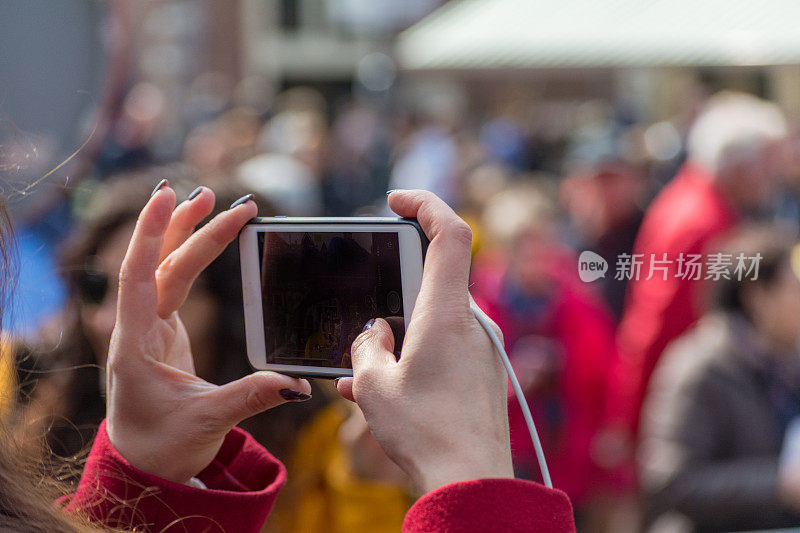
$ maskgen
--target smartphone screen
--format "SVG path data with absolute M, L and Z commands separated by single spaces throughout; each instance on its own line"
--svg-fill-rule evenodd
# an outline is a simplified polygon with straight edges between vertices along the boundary
M 394 334 L 394 354 L 399 358 L 405 333 L 421 286 L 424 236 L 416 223 L 400 219 L 315 219 L 261 218 L 247 224 L 239 236 L 248 357 L 253 367 L 299 375 L 330 377 L 352 375 L 351 345 L 370 319 L 382 318 L 388 322 Z
M 258 236 L 261 277 L 262 308 L 265 334 L 266 363 L 271 364 L 351 368 L 350 346 L 370 319 L 379 317 L 389 319 L 395 334 L 395 345 L 399 354 L 404 331 L 402 284 L 398 234 L 393 232 L 259 232 Z

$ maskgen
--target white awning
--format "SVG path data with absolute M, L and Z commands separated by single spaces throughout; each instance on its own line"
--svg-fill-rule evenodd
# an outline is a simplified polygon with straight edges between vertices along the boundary
M 453 0 L 401 34 L 396 49 L 401 67 L 407 70 L 467 70 L 549 68 L 684 66 L 726 66 L 800 64 L 800 0 Z

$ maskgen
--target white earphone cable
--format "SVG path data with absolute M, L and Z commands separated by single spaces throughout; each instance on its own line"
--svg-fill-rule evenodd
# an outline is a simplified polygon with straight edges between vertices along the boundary
M 492 341 L 500 357 L 507 372 L 515 394 L 520 406 L 532 440 L 544 483 L 549 488 L 553 487 L 546 461 L 539 437 L 528 405 L 521 387 L 512 367 L 510 361 L 502 343 L 488 321 L 483 312 L 473 306 L 471 310 Z

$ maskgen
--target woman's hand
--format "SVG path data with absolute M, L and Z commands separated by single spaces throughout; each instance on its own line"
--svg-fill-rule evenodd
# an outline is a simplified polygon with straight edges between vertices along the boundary
M 395 361 L 392 331 L 384 320 L 378 320 L 353 342 L 352 355 L 354 377 L 339 379 L 338 388 L 342 396 L 356 401 L 362 410 L 373 434 L 389 457 L 408 473 L 423 491 L 428 492 L 449 483 L 471 479 L 513 477 L 506 402 L 507 378 L 504 368 L 487 334 L 472 314 L 468 286 L 471 255 L 471 232 L 469 226 L 435 195 L 424 191 L 396 191 L 389 195 L 389 205 L 398 215 L 416 218 L 430 240 L 421 288 L 405 338 L 399 361 Z
M 195 279 L 228 245 L 247 221 L 256 215 L 256 204 L 249 198 L 218 215 L 195 233 L 194 228 L 213 208 L 214 194 L 207 188 L 175 208 L 175 193 L 163 182 L 141 212 L 120 272 L 117 317 L 109 351 L 107 429 L 112 444 L 133 466 L 172 481 L 186 482 L 205 468 L 217 454 L 225 436 L 235 424 L 248 417 L 292 399 L 307 399 L 310 387 L 307 381 L 269 372 L 258 372 L 223 386 L 213 385 L 195 376 L 189 339 L 178 313 Z M 240 352 L 224 356 L 245 357 Z

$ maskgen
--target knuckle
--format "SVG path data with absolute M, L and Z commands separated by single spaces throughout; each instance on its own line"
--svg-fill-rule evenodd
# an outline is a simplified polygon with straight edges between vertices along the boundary
M 159 286 L 174 288 L 189 285 L 194 281 L 193 274 L 187 264 L 170 253 L 158 267 L 155 271 L 155 280 Z
M 472 230 L 468 224 L 461 219 L 457 219 L 450 224 L 449 223 L 442 233 L 450 240 L 463 246 L 467 246 L 471 247 L 473 236 Z
M 447 313 L 442 313 L 441 315 L 443 327 L 452 328 L 453 331 L 467 332 L 471 332 L 476 325 L 481 331 L 484 337 L 486 333 L 475 318 L 469 307 L 462 307 L 464 308 L 455 309 Z
M 374 391 L 381 390 L 380 384 L 381 378 L 381 374 L 378 369 L 371 365 L 367 365 L 354 372 L 353 387 L 353 394 L 356 399 L 367 397 Z
M 155 274 L 155 278 L 157 283 L 160 283 L 165 280 L 168 276 L 167 265 L 163 264 L 156 269 Z
M 231 234 L 234 233 L 236 228 L 233 220 L 218 216 L 211 220 L 201 231 L 205 231 L 210 242 L 217 248 L 227 246 L 233 237 Z
M 158 283 L 165 281 L 169 278 L 183 281 L 185 278 L 185 269 L 174 253 L 170 253 L 160 264 L 155 271 L 155 278 Z
M 124 362 L 125 358 L 120 356 L 113 351 L 109 353 L 109 355 L 106 364 L 106 370 L 109 375 L 116 375 L 120 373 L 120 371 L 124 369 Z
M 365 353 L 369 346 L 370 333 L 369 331 L 361 334 L 356 337 L 351 346 L 351 356 L 355 358 L 359 357 Z
M 251 413 L 257 413 L 266 409 L 269 405 L 270 400 L 265 392 L 259 389 L 255 388 L 249 391 L 244 397 L 244 407 L 246 412 Z
M 127 263 L 123 263 L 120 270 L 118 278 L 118 286 L 121 288 L 126 287 L 132 284 L 135 278 L 134 274 L 131 268 Z
M 222 416 L 218 413 L 211 411 L 198 419 L 194 425 L 196 429 L 186 435 L 199 444 L 205 444 L 209 438 L 214 438 L 221 432 L 226 430 L 234 425 L 226 417 Z
M 439 199 L 437 195 L 430 191 L 422 189 L 416 189 L 411 192 L 417 195 L 418 198 L 422 203 L 427 204 L 435 201 Z
M 176 256 L 174 251 L 170 253 L 162 260 L 157 269 L 157 272 L 162 271 L 166 271 L 173 267 L 176 262 Z
M 220 230 L 213 232 L 209 235 L 211 242 L 215 248 L 223 248 L 228 245 L 232 238 L 228 233 L 224 233 Z

